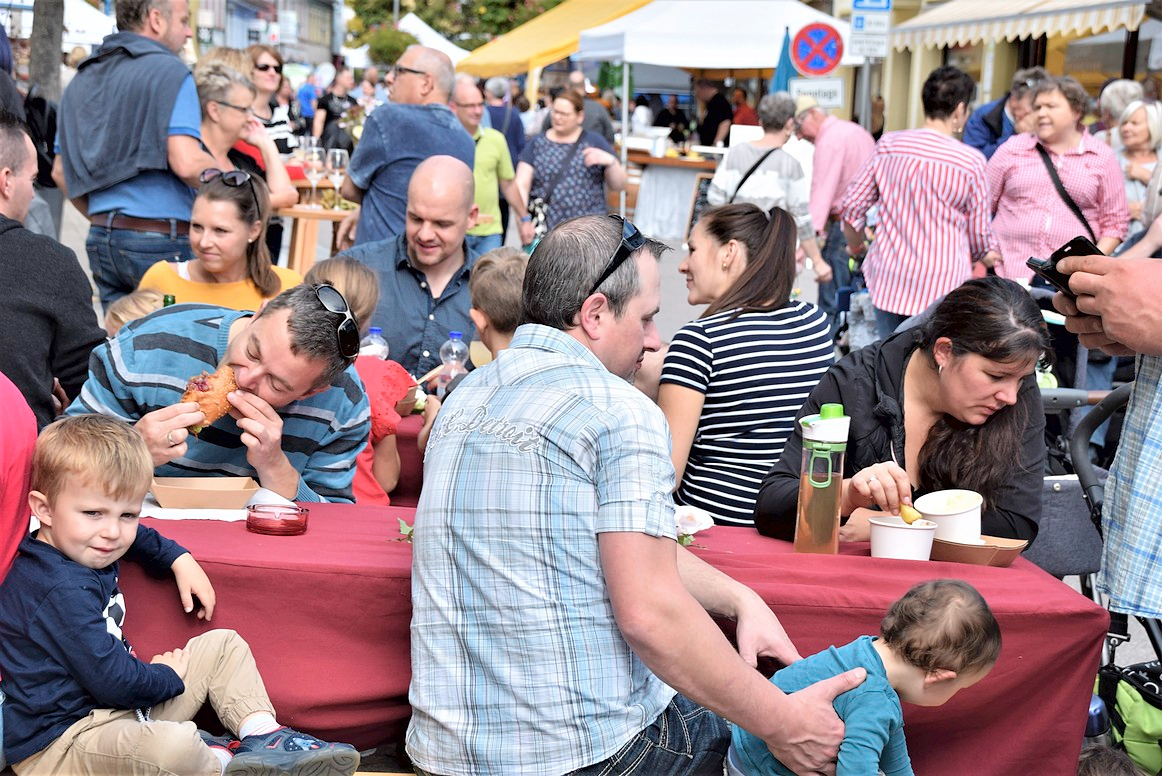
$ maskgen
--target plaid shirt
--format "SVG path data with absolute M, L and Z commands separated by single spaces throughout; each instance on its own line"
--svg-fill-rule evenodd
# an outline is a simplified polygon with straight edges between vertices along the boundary
M 1011 136 L 990 159 L 986 170 L 993 217 L 991 248 L 1003 257 L 995 263 L 998 276 L 1018 280 L 1030 280 L 1033 273 L 1024 263 L 1030 256 L 1047 257 L 1075 236 L 1089 234 L 1059 195 L 1037 150 L 1037 137 L 1031 133 Z M 1085 217 L 1098 240 L 1107 237 L 1123 240 L 1128 232 L 1129 219 L 1122 174 L 1111 148 L 1084 132 L 1079 147 L 1061 155 L 1049 152 L 1063 185 Z
M 1162 357 L 1139 356 L 1133 390 L 1126 414 L 1117 456 L 1108 481 L 1104 513 L 1104 539 L 1102 568 L 1098 579 L 1099 587 L 1107 593 L 1113 610 L 1153 618 L 1162 617 L 1162 576 L 1158 571 L 1162 563 Z
M 675 537 L 668 430 L 662 412 L 630 384 L 610 373 L 590 351 L 564 332 L 538 325 L 524 325 L 497 360 L 467 376 L 440 411 L 426 453 L 424 487 L 414 523 L 411 719 L 407 737 L 407 754 L 425 771 L 442 774 L 539 774 L 568 772 L 609 757 L 660 715 L 674 694 L 635 655 L 618 630 L 604 578 L 597 538 L 601 532 L 638 532 L 660 537 Z

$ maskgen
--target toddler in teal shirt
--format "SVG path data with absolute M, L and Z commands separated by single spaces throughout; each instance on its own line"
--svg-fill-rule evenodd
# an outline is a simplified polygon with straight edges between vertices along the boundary
M 987 675 L 999 656 L 1001 641 L 999 626 L 984 599 L 976 589 L 961 580 L 941 579 L 918 583 L 892 605 L 881 623 L 879 639 L 865 635 L 846 645 L 810 656 L 777 672 L 771 680 L 788 694 L 856 667 L 865 667 L 868 677 L 862 685 L 835 698 L 834 708 L 845 725 L 845 736 L 840 748 L 836 776 L 864 776 L 881 772 L 887 776 L 913 776 L 904 736 L 901 700 L 920 706 L 941 706 L 960 690 L 970 687 Z M 792 772 L 779 763 L 761 739 L 735 726 L 727 761 L 727 776 L 792 776 Z

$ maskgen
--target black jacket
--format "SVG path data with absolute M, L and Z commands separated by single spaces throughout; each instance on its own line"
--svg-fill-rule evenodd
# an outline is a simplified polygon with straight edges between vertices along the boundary
M 903 417 L 903 376 L 909 358 L 918 347 L 920 332 L 914 329 L 898 333 L 887 339 L 854 352 L 832 367 L 815 387 L 797 417 L 816 414 L 823 403 L 842 403 L 851 421 L 843 476 L 846 480 L 867 466 L 893 459 L 903 467 L 905 436 Z M 1029 418 L 1023 435 L 1020 460 L 1012 463 L 1012 477 L 982 515 L 982 532 L 987 535 L 1028 539 L 1034 539 L 1042 513 L 1042 480 L 1046 457 L 1044 411 L 1033 375 L 1023 380 L 1017 399 Z M 760 488 L 755 511 L 756 528 L 765 535 L 790 540 L 794 535 L 802 451 L 802 430 L 797 422 L 792 435 L 788 438 L 781 457 L 766 476 Z M 930 489 L 922 484 L 914 495 L 918 497 Z
M 87 365 L 91 349 L 105 341 L 106 333 L 98 323 L 94 310 L 92 286 L 73 252 L 50 238 L 29 232 L 18 222 L 0 215 L 0 329 L 6 333 L 0 340 L 0 369 L 20 390 L 36 415 L 39 428 L 53 420 L 52 395 L 53 376 L 59 378 L 69 399 L 77 397 L 87 377 Z

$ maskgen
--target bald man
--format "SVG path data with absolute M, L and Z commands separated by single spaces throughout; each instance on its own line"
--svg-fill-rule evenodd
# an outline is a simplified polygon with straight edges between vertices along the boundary
M 377 271 L 380 281 L 380 300 L 370 324 L 382 327 L 390 349 L 389 356 L 417 378 L 439 364 L 439 349 L 451 331 L 462 331 L 465 341 L 470 341 L 476 331 L 469 315 L 470 305 L 468 279 L 476 257 L 466 246 L 466 232 L 476 224 L 478 209 L 474 201 L 474 181 L 471 166 L 448 155 L 431 156 L 416 167 L 407 188 L 406 227 L 403 234 L 374 242 L 363 243 L 339 255 L 359 260 Z M 460 135 L 468 136 L 457 123 Z
M 455 75 L 452 63 L 446 54 L 430 48 L 416 45 L 409 47 L 385 76 L 392 103 L 377 108 L 367 119 L 341 188 L 344 198 L 361 203 L 361 209 L 340 226 L 340 244 L 348 244 L 348 237 L 356 245 L 383 240 L 403 234 L 404 228 L 407 184 L 417 166 L 426 159 L 437 154 L 451 155 L 472 169 L 476 147 L 449 106 Z

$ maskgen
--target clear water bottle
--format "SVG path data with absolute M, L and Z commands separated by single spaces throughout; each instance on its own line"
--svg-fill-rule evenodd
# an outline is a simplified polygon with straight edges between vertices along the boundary
M 467 373 L 466 365 L 469 353 L 468 345 L 463 340 L 461 331 L 451 331 L 448 339 L 440 348 L 440 356 L 443 367 L 437 379 L 437 398 L 443 401 L 448 384 L 459 375 Z
M 850 420 L 841 404 L 828 403 L 821 406 L 819 414 L 804 417 L 799 420 L 803 436 L 801 475 L 794 546 L 796 552 L 824 554 L 837 554 L 839 534 L 844 463 Z
M 369 328 L 368 334 L 361 340 L 359 354 L 361 356 L 373 356 L 383 360 L 387 360 L 389 355 L 389 347 L 387 341 L 382 335 L 382 331 L 381 327 L 373 327 Z

